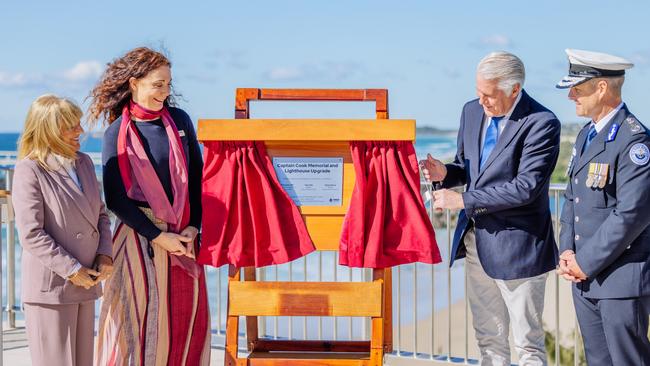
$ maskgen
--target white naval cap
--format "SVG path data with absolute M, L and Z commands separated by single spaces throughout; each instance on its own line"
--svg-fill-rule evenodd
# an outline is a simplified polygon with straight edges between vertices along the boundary
M 570 65 L 569 70 L 569 74 L 557 83 L 556 87 L 561 89 L 570 88 L 596 77 L 610 77 L 621 76 L 625 74 L 624 70 L 634 67 L 633 63 L 623 58 L 603 53 L 590 51 L 571 49 L 566 49 Z

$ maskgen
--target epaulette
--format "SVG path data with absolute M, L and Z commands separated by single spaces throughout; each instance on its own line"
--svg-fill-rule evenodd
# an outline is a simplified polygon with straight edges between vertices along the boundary
M 623 125 L 627 127 L 632 134 L 644 133 L 646 130 L 645 128 L 638 120 L 634 115 L 630 115 L 624 120 Z

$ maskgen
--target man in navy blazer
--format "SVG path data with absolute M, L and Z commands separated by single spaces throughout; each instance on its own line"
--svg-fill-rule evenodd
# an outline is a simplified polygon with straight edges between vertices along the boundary
M 650 342 L 648 338 L 650 307 L 650 175 L 650 132 L 631 112 L 623 102 L 621 93 L 625 71 L 633 66 L 631 62 L 619 57 L 597 52 L 567 49 L 570 65 L 569 74 L 557 84 L 558 88 L 569 89 L 568 98 L 576 103 L 576 114 L 591 119 L 578 134 L 567 172 L 569 179 L 561 218 L 560 247 L 561 252 L 559 273 L 566 279 L 574 282 L 573 291 L 574 304 L 584 342 L 586 358 L 589 365 L 650 365 Z
M 468 279 L 468 296 L 473 316 L 473 324 L 481 354 L 481 365 L 510 365 L 508 333 L 511 324 L 515 348 L 522 365 L 546 365 L 542 317 L 547 273 L 556 267 L 557 253 L 549 207 L 549 182 L 559 154 L 560 123 L 553 113 L 530 97 L 523 89 L 525 74 L 524 65 L 518 57 L 506 52 L 494 52 L 482 59 L 477 68 L 476 85 L 478 98 L 467 103 L 463 108 L 458 135 L 457 155 L 452 163 L 446 165 L 430 156 L 421 162 L 425 179 L 440 183 L 440 189 L 434 191 L 434 209 L 461 209 L 450 255 L 450 266 L 455 259 L 464 257 Z M 462 193 L 447 189 L 465 185 L 466 191 Z

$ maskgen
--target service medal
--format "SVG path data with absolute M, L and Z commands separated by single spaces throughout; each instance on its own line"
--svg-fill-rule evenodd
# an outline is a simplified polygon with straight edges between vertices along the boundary
M 599 163 L 595 163 L 594 181 L 592 185 L 592 188 L 598 188 L 600 183 L 601 177 L 601 164 Z
M 598 188 L 603 189 L 606 185 L 607 184 L 608 172 L 609 164 L 605 163 L 604 163 L 600 165 L 602 166 L 602 167 L 601 176 L 600 174 L 601 180 L 599 181 Z
M 595 163 L 590 163 L 589 167 L 589 171 L 585 184 L 588 188 L 593 188 L 593 186 L 595 178 L 595 170 L 596 166 Z

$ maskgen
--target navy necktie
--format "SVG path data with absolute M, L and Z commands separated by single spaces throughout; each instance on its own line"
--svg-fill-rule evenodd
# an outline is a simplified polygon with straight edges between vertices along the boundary
M 594 138 L 596 137 L 597 133 L 596 128 L 595 130 L 595 125 L 592 123 L 588 132 L 586 140 L 582 150 L 581 154 L 585 152 L 583 151 L 586 151 L 588 147 L 591 143 Z
M 503 116 L 499 117 L 491 117 L 489 124 L 487 128 L 483 145 L 480 162 L 479 169 L 482 169 L 483 165 L 488 159 L 497 142 L 499 133 L 499 123 L 503 118 Z

